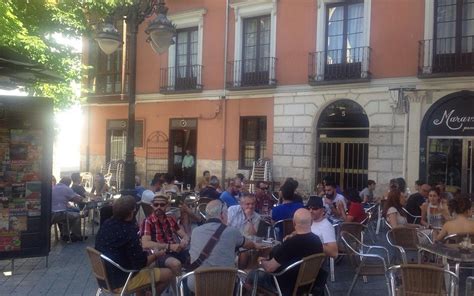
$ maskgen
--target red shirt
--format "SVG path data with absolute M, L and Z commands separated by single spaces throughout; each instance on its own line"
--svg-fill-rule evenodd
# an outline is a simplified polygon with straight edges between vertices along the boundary
M 166 216 L 162 223 L 153 213 L 148 218 L 144 220 L 141 226 L 141 235 L 147 235 L 151 236 L 151 240 L 156 242 L 165 243 L 176 243 L 174 237 L 174 233 L 179 230 L 179 226 L 173 216 Z
M 366 214 L 363 207 L 361 203 L 351 202 L 349 208 L 348 214 L 346 215 L 354 217 L 353 222 L 361 223 L 366 217 Z

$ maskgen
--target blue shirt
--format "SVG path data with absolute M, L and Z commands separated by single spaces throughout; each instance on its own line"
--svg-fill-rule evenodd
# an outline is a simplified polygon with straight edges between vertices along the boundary
M 277 221 L 287 219 L 292 219 L 294 214 L 298 209 L 303 208 L 303 204 L 299 202 L 290 202 L 292 203 L 288 203 L 282 204 L 277 206 L 272 209 L 272 220 Z
M 138 228 L 133 221 L 124 221 L 116 219 L 112 217 L 104 222 L 99 229 L 96 237 L 95 246 L 97 250 L 117 263 L 124 268 L 127 269 L 139 270 L 146 267 L 147 259 L 147 253 L 142 249 L 138 235 Z M 126 281 L 128 274 L 123 272 L 106 262 L 106 268 L 108 276 L 112 289 L 123 287 Z
M 237 199 L 233 196 L 228 191 L 224 191 L 220 196 L 221 201 L 223 201 L 227 206 L 228 207 L 239 204 Z

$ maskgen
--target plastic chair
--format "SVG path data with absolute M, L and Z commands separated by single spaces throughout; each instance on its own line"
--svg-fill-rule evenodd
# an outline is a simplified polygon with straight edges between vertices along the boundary
M 113 295 L 128 295 L 143 289 L 141 286 L 140 289 L 132 290 L 128 291 L 127 288 L 129 282 L 135 272 L 138 272 L 138 270 L 128 270 L 122 267 L 118 264 L 98 251 L 91 247 L 87 247 L 86 250 L 92 267 L 93 273 L 96 278 L 99 287 L 96 294 L 99 295 L 103 292 Z M 120 294 L 115 290 L 111 288 L 107 274 L 105 261 L 109 263 L 118 269 L 125 273 L 128 273 L 127 279 L 123 287 L 119 289 Z M 151 287 L 154 296 L 156 294 L 155 291 L 154 281 L 151 281 Z
M 452 272 L 436 266 L 419 264 L 403 264 L 401 265 L 393 266 L 388 269 L 387 274 L 390 279 L 391 295 L 409 296 L 410 295 L 429 296 L 454 295 L 458 287 L 458 277 Z
M 178 295 L 184 296 L 184 285 L 183 280 L 194 274 L 195 280 L 195 296 L 204 296 L 227 295 L 235 295 L 234 293 L 236 281 L 238 280 L 238 289 L 237 291 L 238 295 L 242 295 L 243 285 L 247 275 L 244 271 L 235 268 L 221 267 L 202 267 L 178 277 L 177 286 Z
M 389 254 L 388 250 L 386 248 L 379 246 L 369 246 L 364 244 L 351 234 L 344 231 L 341 234 L 341 239 L 345 245 L 348 254 L 352 264 L 356 270 L 356 273 L 347 294 L 349 296 L 353 289 L 359 276 L 370 276 L 381 275 L 385 276 L 388 291 L 390 296 L 390 283 L 386 273 L 388 267 L 390 263 Z M 385 252 L 384 256 L 371 252 L 374 250 L 381 250 Z
M 419 229 L 411 227 L 398 226 L 389 230 L 386 235 L 386 239 L 390 245 L 398 249 L 401 255 L 403 265 L 408 263 L 406 252 L 409 251 L 416 251 L 417 255 L 418 263 L 421 263 L 420 251 L 417 246 L 420 240 L 426 240 L 432 244 L 432 240 L 424 233 L 419 231 Z
M 277 273 L 269 273 L 272 277 L 279 296 L 283 296 L 277 277 L 282 275 L 287 272 L 287 271 L 296 267 L 299 267 L 299 269 L 294 288 L 292 292 L 292 296 L 307 294 L 310 294 L 314 285 L 314 283 L 318 275 L 320 269 L 326 257 L 324 253 L 314 254 L 306 257 L 290 265 L 283 270 Z M 254 288 L 251 295 L 256 295 L 257 289 L 258 291 L 258 286 L 256 282 L 258 275 L 256 271 L 254 281 Z M 330 295 L 328 288 L 325 285 L 326 292 Z M 264 293 L 269 293 L 269 291 L 265 290 Z M 260 268 L 259 271 L 266 272 Z M 304 287 L 307 289 L 302 289 Z

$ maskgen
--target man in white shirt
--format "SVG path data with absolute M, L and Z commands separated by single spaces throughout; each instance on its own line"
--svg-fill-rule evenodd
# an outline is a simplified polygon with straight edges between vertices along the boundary
M 336 190 L 336 184 L 334 183 L 326 183 L 325 188 L 324 186 L 325 193 L 324 202 L 324 206 L 326 209 L 326 213 L 328 217 L 342 218 L 342 214 L 339 209 L 343 208 L 338 204 L 342 204 L 344 210 L 347 211 L 347 206 L 346 201 L 343 195 L 337 193 Z
M 311 232 L 319 236 L 320 239 L 323 244 L 324 253 L 328 256 L 336 258 L 338 254 L 338 249 L 336 239 L 335 229 L 331 223 L 325 218 L 325 210 L 324 203 L 322 198 L 317 196 L 311 196 L 306 205 L 306 208 L 310 211 L 313 221 L 311 227 Z
M 374 180 L 368 180 L 367 185 L 367 187 L 362 190 L 359 195 L 362 200 L 362 203 L 371 203 L 375 202 L 374 197 L 374 192 L 376 184 Z
M 256 235 L 261 218 L 259 214 L 255 212 L 255 208 L 256 200 L 255 196 L 247 194 L 240 199 L 239 205 L 230 206 L 228 209 L 228 225 L 239 229 L 244 236 L 249 237 Z

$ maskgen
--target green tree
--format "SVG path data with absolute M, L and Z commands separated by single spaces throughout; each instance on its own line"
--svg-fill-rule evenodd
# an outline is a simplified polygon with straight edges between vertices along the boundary
M 18 53 L 27 56 L 33 61 L 56 73 L 64 79 L 59 83 L 37 83 L 25 86 L 25 90 L 31 95 L 46 96 L 53 99 L 56 107 L 60 109 L 79 101 L 79 97 L 74 92 L 74 83 L 80 86 L 81 76 L 85 69 L 81 62 L 81 53 L 76 51 L 71 47 L 65 44 L 63 38 L 57 38 L 58 35 L 68 38 L 90 37 L 94 31 L 97 23 L 113 10 L 116 5 L 130 1 L 124 0 L 3 0 L 0 4 L 0 46 L 8 47 Z

